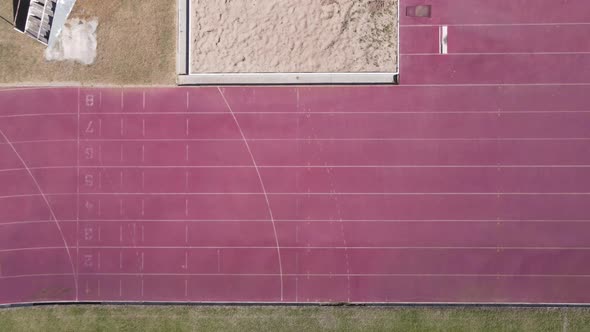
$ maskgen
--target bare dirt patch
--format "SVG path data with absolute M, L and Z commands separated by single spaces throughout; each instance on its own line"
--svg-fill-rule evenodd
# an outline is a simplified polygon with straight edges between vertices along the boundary
M 279 1 L 259 0 L 191 0 L 191 69 L 192 73 L 310 72 L 397 72 L 397 0 L 283 0 Z
M 69 18 L 96 19 L 99 23 L 96 33 L 97 43 L 96 59 L 92 65 L 86 65 L 72 61 L 56 62 L 48 62 L 44 56 L 45 46 L 24 35 L 17 32 L 7 22 L 0 22 L 0 84 L 6 85 L 33 84 L 43 84 L 57 82 L 79 82 L 83 84 L 136 85 L 175 85 L 176 19 L 176 0 L 78 0 Z M 12 17 L 12 0 L 0 0 L 0 16 L 8 18 Z

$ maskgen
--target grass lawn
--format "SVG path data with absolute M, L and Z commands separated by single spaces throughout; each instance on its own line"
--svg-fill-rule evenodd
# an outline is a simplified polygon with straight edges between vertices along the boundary
M 71 62 L 47 62 L 44 58 L 45 46 L 20 33 L 4 20 L 0 20 L 0 84 L 7 85 L 61 83 L 70 83 L 120 85 L 175 85 L 176 23 L 176 0 L 78 0 L 70 17 L 88 18 L 93 17 L 98 18 L 97 41 L 97 59 L 93 65 L 87 66 Z M 0 0 L 0 16 L 12 22 L 12 0 Z
M 312 306 L 308 307 L 204 306 L 43 306 L 39 307 L 0 309 L 0 331 L 204 331 L 361 331 L 456 331 L 590 331 L 590 309 L 570 308 L 449 308 L 343 307 L 326 307 Z

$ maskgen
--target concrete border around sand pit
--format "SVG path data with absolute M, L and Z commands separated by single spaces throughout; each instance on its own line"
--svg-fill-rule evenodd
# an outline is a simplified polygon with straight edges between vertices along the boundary
M 302 73 L 261 73 L 257 72 L 239 73 L 191 73 L 190 67 L 191 61 L 191 0 L 177 0 L 178 18 L 177 69 L 177 84 L 182 85 L 230 85 L 253 84 L 267 84 L 272 85 L 287 84 L 397 84 L 400 65 L 399 36 L 400 0 L 397 4 L 397 20 L 396 24 L 398 29 L 396 53 L 397 59 L 396 72 L 358 72 L 312 73 L 308 72 Z

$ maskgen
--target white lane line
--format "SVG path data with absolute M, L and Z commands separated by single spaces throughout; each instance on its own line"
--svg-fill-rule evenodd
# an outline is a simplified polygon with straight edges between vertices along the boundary
M 446 23 L 447 26 L 458 27 L 489 27 L 512 26 L 561 26 L 584 25 L 590 25 L 590 22 L 572 22 L 550 23 L 544 23 L 538 22 L 540 23 L 490 23 L 468 24 L 456 24 Z M 402 28 L 431 27 L 438 27 L 440 24 L 400 24 L 399 27 Z
M 80 191 L 80 135 L 80 88 L 77 88 L 77 134 L 76 143 L 77 147 L 76 158 L 76 175 L 78 180 L 76 182 L 76 192 L 77 190 L 76 200 L 76 257 L 80 257 L 79 252 L 79 246 L 80 230 L 79 226 L 80 214 L 80 199 L 79 195 Z M 79 273 L 79 262 L 77 258 L 76 263 L 76 279 L 79 279 L 77 274 Z M 78 291 L 76 294 L 76 301 L 78 301 L 79 297 Z M 99 152 L 99 160 L 100 158 L 100 150 Z
M 320 251 L 327 250 L 360 250 L 367 251 L 390 250 L 402 250 L 406 251 L 417 250 L 430 250 L 467 251 L 471 250 L 494 251 L 500 250 L 505 251 L 509 250 L 530 251 L 589 251 L 590 247 L 556 247 L 552 246 L 544 247 L 502 246 L 503 247 L 491 246 L 475 246 L 467 247 L 461 246 L 451 247 L 429 246 L 402 246 L 361 246 L 350 247 L 334 246 L 282 246 L 281 248 L 287 250 L 298 250 L 303 251 L 316 250 Z M 275 246 L 80 246 L 81 249 L 101 250 L 106 249 L 133 250 L 141 249 L 146 250 L 156 249 L 159 250 L 247 250 L 276 250 Z M 63 247 L 33 247 L 25 248 L 0 249 L 0 253 L 5 253 L 29 251 L 42 251 L 63 250 Z M 122 260 L 119 267 L 122 269 Z M 122 252 L 120 257 L 122 258 Z
M 389 219 L 344 219 L 340 220 L 330 219 L 275 219 L 276 222 L 300 223 L 313 223 L 332 222 L 339 221 L 353 223 L 357 222 L 364 223 L 494 223 L 498 222 L 507 223 L 590 223 L 590 220 L 573 220 L 567 219 L 545 220 L 531 220 L 521 219 L 517 220 L 511 219 L 465 219 L 461 220 L 451 219 L 417 219 L 407 220 L 399 219 L 395 220 Z M 238 222 L 249 223 L 267 223 L 267 219 L 178 219 L 145 219 L 84 219 L 83 222 L 106 223 L 139 222 L 164 223 L 234 223 Z M 0 222 L 0 227 L 18 226 L 30 224 L 47 223 L 53 223 L 53 220 L 36 220 L 28 221 L 5 222 Z M 60 223 L 76 223 L 75 219 L 71 220 L 60 220 Z M 187 239 L 188 237 L 188 225 L 186 225 Z
M 278 264 L 280 276 L 280 300 L 283 301 L 284 299 L 284 286 L 282 260 L 279 241 L 276 227 L 269 198 L 267 194 L 265 186 L 260 171 L 257 166 L 257 164 L 251 149 L 244 133 L 236 116 L 233 111 L 224 94 L 222 90 L 218 87 L 217 89 L 222 98 L 234 121 L 238 129 L 243 140 L 247 150 L 250 156 L 258 177 L 265 198 L 268 211 L 273 230 L 277 253 Z
M 590 168 L 589 164 L 569 165 L 539 165 L 541 164 L 533 165 L 499 165 L 495 164 L 485 165 L 451 165 L 444 165 L 347 165 L 322 164 L 324 165 L 259 165 L 258 168 L 278 169 L 287 168 L 301 168 L 306 169 L 310 168 L 321 169 L 331 168 L 342 169 L 360 169 L 381 168 L 385 169 L 406 168 L 426 169 L 447 168 L 515 168 L 519 169 L 534 168 L 569 168 L 573 169 L 584 168 Z M 116 165 L 87 166 L 81 165 L 80 169 L 181 169 L 235 169 L 254 168 L 253 165 L 172 165 L 167 166 L 157 165 L 130 165 L 126 166 Z M 43 167 L 30 167 L 29 170 L 67 170 L 76 169 L 76 166 L 47 166 Z M 0 173 L 5 172 L 13 172 L 26 171 L 26 168 L 11 168 L 9 169 L 0 169 Z
M 8 114 L 0 115 L 0 119 L 7 118 L 11 118 L 30 117 L 41 117 L 46 116 L 50 117 L 59 116 L 74 116 L 77 114 L 75 113 L 32 113 L 28 114 Z
M 462 142 L 472 142 L 489 141 L 493 142 L 532 141 L 562 142 L 573 141 L 590 141 L 590 137 L 552 137 L 548 138 L 536 137 L 531 138 L 525 137 L 507 137 L 503 138 L 481 137 L 438 138 L 372 138 L 368 137 L 362 138 L 319 138 L 256 138 L 246 139 L 250 142 L 398 142 L 420 142 L 424 141 L 429 142 L 451 142 L 455 141 Z M 164 138 L 158 139 L 154 138 L 138 139 L 114 138 L 116 139 L 103 139 L 81 138 L 80 141 L 86 143 L 98 142 L 102 143 L 106 142 L 133 143 L 160 142 L 177 142 L 181 143 L 190 142 L 206 142 L 210 143 L 217 142 L 243 142 L 243 140 L 238 138 L 186 138 L 170 139 Z M 76 143 L 77 139 L 59 139 L 55 140 L 38 140 L 16 141 L 12 144 L 30 144 L 53 143 Z M 498 111 L 490 112 L 488 114 L 498 114 Z M 0 141 L 0 146 L 8 144 Z M 506 112 L 501 111 L 502 115 Z
M 40 194 L 50 213 L 51 217 L 54 221 L 63 242 L 64 247 L 68 256 L 72 272 L 76 276 L 77 270 L 75 267 L 74 261 L 68 245 L 63 231 L 61 227 L 54 211 L 48 199 L 45 195 L 40 185 L 25 161 L 8 138 L 0 128 L 0 134 L 5 142 L 7 142 L 11 149 L 20 161 L 22 165 L 27 171 L 36 188 Z M 75 294 L 78 294 L 78 278 L 74 277 Z
M 454 56 L 475 56 L 498 55 L 569 55 L 590 54 L 590 52 L 552 52 L 546 51 L 548 52 L 455 52 L 447 55 Z M 445 53 L 403 53 L 399 55 L 406 56 L 439 56 Z
M 143 91 L 142 96 L 142 108 L 145 109 L 146 107 L 146 93 L 147 92 Z
M 488 192 L 270 192 L 266 193 L 256 192 L 180 192 L 176 193 L 168 192 L 111 192 L 89 193 L 80 193 L 81 196 L 164 196 L 180 196 L 184 195 L 195 196 L 289 196 L 389 196 L 498 196 L 536 196 L 589 196 L 590 192 L 499 192 L 492 191 Z M 49 193 L 45 194 L 29 194 L 0 196 L 0 199 L 26 198 L 48 196 L 75 196 L 77 193 Z
M 281 249 L 298 250 L 389 250 L 459 250 L 457 251 L 466 250 L 532 250 L 590 250 L 590 247 L 574 247 L 552 246 L 543 247 L 535 246 L 479 246 L 352 246 L 348 247 L 340 246 L 309 246 L 281 246 Z M 84 249 L 149 249 L 172 250 L 187 249 L 194 250 L 209 250 L 213 249 L 234 250 L 249 249 L 270 250 L 277 249 L 273 246 L 80 246 Z M 19 251 L 20 249 L 7 249 L 10 251 Z M 26 248 L 25 249 L 34 250 L 37 248 Z
M 487 273 L 483 274 L 455 273 L 456 274 L 434 273 L 430 274 L 426 273 L 357 273 L 349 275 L 352 277 L 464 277 L 468 278 L 473 277 L 477 278 L 481 277 L 490 278 L 502 277 L 509 278 L 590 278 L 590 274 L 509 274 L 505 273 L 491 274 Z M 140 273 L 81 273 L 81 275 L 98 276 L 223 276 L 246 277 L 267 277 L 280 276 L 280 274 L 274 273 Z M 333 277 L 346 278 L 348 274 L 338 273 L 310 273 L 303 274 L 285 273 L 284 276 L 289 277 Z
M 400 273 L 396 274 L 392 273 L 359 273 L 349 275 L 352 277 L 448 277 L 474 278 L 567 278 L 571 279 L 580 278 L 590 278 L 590 274 L 506 274 L 504 273 L 492 274 L 432 274 Z M 89 276 L 127 276 L 131 277 L 152 276 L 218 276 L 241 277 L 276 277 L 281 275 L 274 273 L 80 273 L 80 275 Z M 321 273 L 304 273 L 306 274 L 285 273 L 284 276 L 289 277 L 326 277 L 330 278 L 334 277 L 345 278 L 348 274 L 336 273 L 329 274 Z M 56 273 L 54 274 L 37 274 L 4 276 L 0 276 L 0 279 L 33 278 L 60 277 L 61 276 L 73 276 L 73 274 L 62 274 Z M 119 293 L 122 297 L 122 283 L 120 279 Z

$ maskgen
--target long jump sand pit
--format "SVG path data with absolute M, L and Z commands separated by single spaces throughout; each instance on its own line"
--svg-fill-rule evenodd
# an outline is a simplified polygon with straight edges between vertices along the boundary
M 397 71 L 398 0 L 191 0 L 190 15 L 190 69 L 192 74 L 209 73 L 393 73 Z

